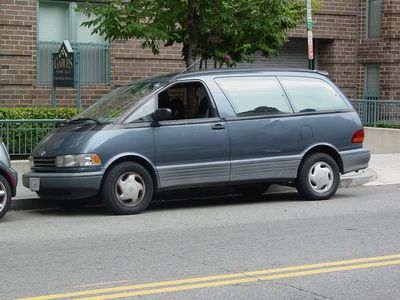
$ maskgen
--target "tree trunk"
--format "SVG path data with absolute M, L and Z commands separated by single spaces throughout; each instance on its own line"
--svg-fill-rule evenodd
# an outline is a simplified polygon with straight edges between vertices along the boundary
M 188 45 L 188 50 L 186 60 L 186 67 L 190 69 L 195 69 L 194 63 L 196 62 L 197 55 L 198 37 L 198 21 L 199 17 L 198 12 L 198 4 L 197 0 L 189 0 L 188 3 L 188 32 L 189 36 Z

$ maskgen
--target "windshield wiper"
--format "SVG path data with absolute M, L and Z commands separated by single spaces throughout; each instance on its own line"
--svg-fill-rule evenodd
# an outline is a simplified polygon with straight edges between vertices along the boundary
M 80 117 L 82 118 L 71 119 L 61 122 L 59 122 L 56 126 L 56 127 L 60 127 L 64 125 L 71 124 L 76 124 L 85 122 L 90 121 L 95 123 L 99 125 L 100 125 L 104 124 L 98 120 L 94 118 L 86 117 Z

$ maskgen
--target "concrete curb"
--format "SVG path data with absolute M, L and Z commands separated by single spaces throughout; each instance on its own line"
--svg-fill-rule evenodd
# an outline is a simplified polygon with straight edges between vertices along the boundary
M 371 181 L 376 180 L 378 176 L 376 171 L 370 168 L 366 168 L 368 169 L 361 170 L 357 172 L 352 172 L 341 176 L 341 178 L 340 187 L 344 188 L 361 186 Z
M 14 210 L 27 210 L 42 209 L 57 208 L 58 205 L 57 201 L 39 199 L 35 193 L 31 192 L 26 188 L 22 186 L 21 177 L 22 173 L 30 171 L 29 163 L 26 159 L 25 161 L 11 161 L 12 166 L 19 174 L 19 181 L 18 185 L 17 196 L 13 199 L 11 209 Z M 358 172 L 354 172 L 341 176 L 340 187 L 342 188 L 357 187 L 376 179 L 377 175 L 376 171 L 370 168 Z M 269 193 L 281 193 L 296 192 L 296 188 L 277 185 L 272 185 L 268 192 Z
M 29 162 L 28 160 L 15 160 L 11 161 L 11 166 L 19 173 L 25 173 L 30 171 Z

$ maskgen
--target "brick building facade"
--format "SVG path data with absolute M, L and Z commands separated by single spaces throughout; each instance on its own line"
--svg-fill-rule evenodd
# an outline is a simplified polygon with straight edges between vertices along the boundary
M 49 67 L 46 58 L 65 39 L 72 39 L 80 47 L 86 61 L 86 67 L 90 68 L 98 64 L 91 61 L 101 61 L 100 69 L 95 71 L 96 78 L 89 74 L 81 88 L 82 104 L 85 107 L 117 86 L 141 77 L 179 71 L 184 68 L 179 46 L 163 49 L 159 56 L 154 56 L 148 49 L 142 49 L 139 42 L 134 40 L 105 43 L 84 43 L 88 35 L 74 25 L 81 16 L 71 13 L 80 2 L 72 2 L 25 0 L 1 0 L 0 25 L 0 107 L 36 106 L 50 107 L 51 99 L 51 86 L 49 82 Z M 329 72 L 329 76 L 352 100 L 365 97 L 373 99 L 400 99 L 400 0 L 334 0 L 321 2 L 322 6 L 313 16 L 314 25 L 313 29 L 317 68 Z M 57 88 L 57 105 L 74 107 L 75 103 L 76 90 L 69 88 Z M 46 22 L 51 22 L 51 17 L 66 19 L 54 29 L 62 40 L 55 45 L 46 40 L 51 33 Z M 290 32 L 290 39 L 305 42 L 306 36 L 305 25 Z M 269 60 L 265 60 L 260 64 L 268 66 Z M 305 60 L 308 54 L 304 48 L 304 55 Z M 94 49 L 95 44 L 101 46 Z M 284 58 L 280 63 L 285 64 Z

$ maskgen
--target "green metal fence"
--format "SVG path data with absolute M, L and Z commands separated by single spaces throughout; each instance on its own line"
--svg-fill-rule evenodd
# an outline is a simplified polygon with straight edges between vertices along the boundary
M 73 49 L 80 52 L 80 72 L 81 84 L 105 84 L 109 82 L 109 43 L 70 43 Z M 62 42 L 49 42 L 39 41 L 37 47 L 38 47 L 37 66 L 37 73 L 38 83 L 49 84 L 51 83 L 53 70 L 52 65 L 52 53 L 57 52 L 59 49 Z
M 33 149 L 55 126 L 58 122 L 65 121 L 60 119 L 54 120 L 44 120 L 20 119 L 18 120 L 0 120 L 1 137 L 12 157 L 25 157 L 29 156 Z M 359 114 L 364 125 L 369 126 L 400 126 L 400 100 L 395 101 L 381 100 L 351 100 L 352 105 Z
M 0 120 L 1 137 L 7 148 L 11 157 L 28 157 L 34 148 L 55 126 L 59 122 L 64 121 L 60 119 L 45 120 L 21 119 L 16 120 Z
M 394 126 L 392 125 L 400 126 L 400 100 L 350 100 L 354 108 L 359 114 L 362 121 L 365 126 L 374 126 L 372 127 L 381 126 Z

